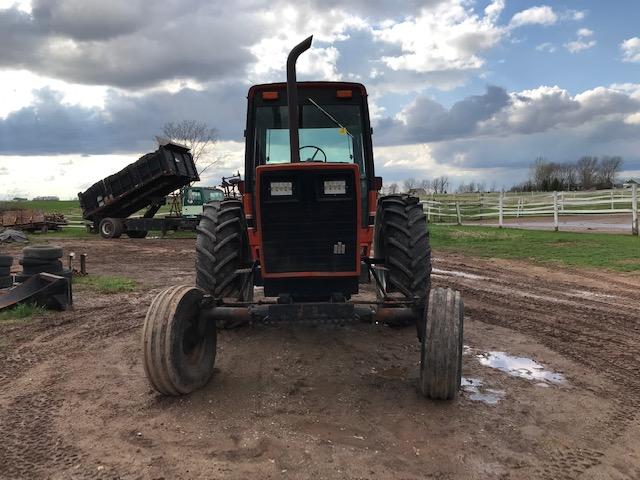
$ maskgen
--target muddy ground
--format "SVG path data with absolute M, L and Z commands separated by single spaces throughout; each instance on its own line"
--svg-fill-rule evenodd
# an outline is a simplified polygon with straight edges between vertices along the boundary
M 625 234 L 631 234 L 632 230 L 632 216 L 630 213 L 626 214 L 610 214 L 605 211 L 601 214 L 578 214 L 572 215 L 562 213 L 559 217 L 558 227 L 560 231 L 575 232 L 591 232 Z M 555 226 L 552 214 L 551 217 L 532 217 L 508 218 L 504 219 L 503 226 L 507 228 L 511 228 L 541 230 L 553 230 Z M 465 222 L 465 225 L 476 225 L 493 226 L 497 227 L 498 223 L 496 219 L 488 219 L 484 220 Z
M 155 294 L 168 285 L 194 282 L 192 240 L 61 240 L 67 251 L 88 252 L 91 274 L 128 276 L 140 281 L 136 292 L 101 296 L 77 288 L 74 310 L 18 323 L 0 324 L 0 478 L 61 478 L 188 479 L 192 478 L 483 479 L 640 479 L 640 276 L 554 269 L 513 262 L 485 260 L 436 252 L 433 282 L 462 290 L 466 305 L 464 373 L 466 388 L 458 400 L 446 403 L 426 401 L 416 393 L 419 353 L 414 330 L 364 324 L 346 327 L 256 326 L 220 333 L 216 375 L 204 390 L 183 398 L 162 398 L 150 390 L 141 363 L 140 332 L 146 309 Z M 497 351 L 538 361 L 550 375 L 534 368 L 517 370 L 518 376 L 485 365 Z

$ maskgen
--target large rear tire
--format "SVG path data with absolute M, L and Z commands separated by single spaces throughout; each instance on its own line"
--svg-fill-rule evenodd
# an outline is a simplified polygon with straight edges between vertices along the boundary
M 200 222 L 197 227 L 196 254 L 196 284 L 216 299 L 233 298 L 245 302 L 253 302 L 253 278 L 247 278 L 249 273 L 239 273 L 238 269 L 248 269 L 252 263 L 246 223 L 241 201 L 235 199 L 211 202 L 205 205 Z M 223 322 L 219 326 L 226 328 L 237 326 L 236 322 L 228 323 Z
M 431 290 L 427 314 L 423 321 L 425 325 L 425 332 L 421 344 L 420 383 L 421 392 L 426 398 L 441 400 L 449 400 L 454 398 L 458 393 L 461 384 L 462 366 L 464 306 L 459 292 L 449 288 L 445 289 L 440 287 Z
M 418 337 L 422 338 L 420 326 L 427 304 L 430 286 L 431 258 L 427 220 L 418 198 L 403 194 L 394 194 L 380 198 L 377 209 L 374 239 L 374 257 L 385 259 L 384 267 L 376 270 L 387 294 L 397 294 L 414 302 L 414 322 L 418 328 Z M 384 292 L 378 289 L 378 300 L 384 300 Z M 412 320 L 403 320 L 399 325 L 408 325 Z
M 154 389 L 165 395 L 182 395 L 187 394 L 206 385 L 213 374 L 216 354 L 217 334 L 215 324 L 200 318 L 200 303 L 205 293 L 200 289 L 190 286 L 173 286 L 160 293 L 153 301 L 147 313 L 144 324 L 142 337 L 144 358 L 143 364 L 146 375 Z

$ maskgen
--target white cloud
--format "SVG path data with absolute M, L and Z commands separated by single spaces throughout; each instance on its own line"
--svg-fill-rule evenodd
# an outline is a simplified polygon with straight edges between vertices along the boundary
M 38 75 L 26 70 L 6 70 L 1 73 L 0 88 L 0 97 L 2 101 L 0 105 L 0 119 L 5 118 L 10 113 L 32 103 L 35 99 L 33 92 L 48 86 L 61 94 L 63 103 L 69 105 L 78 105 L 86 107 L 94 107 L 103 108 L 108 89 L 104 86 L 74 84 L 59 80 Z
M 623 55 L 623 62 L 640 62 L 640 37 L 632 37 L 622 42 L 620 45 Z
M 504 29 L 495 23 L 504 6 L 504 1 L 495 1 L 485 9 L 485 16 L 481 17 L 468 8 L 468 2 L 461 0 L 440 3 L 432 9 L 423 9 L 418 16 L 408 18 L 400 22 L 388 22 L 373 30 L 377 40 L 398 46 L 401 50 L 400 54 L 383 56 L 382 61 L 394 71 L 435 72 L 455 70 L 473 70 L 481 68 L 484 64 L 484 60 L 480 55 L 496 45 L 504 35 Z
M 535 48 L 537 51 L 553 53 L 556 51 L 556 48 L 552 43 L 548 42 L 544 42 L 544 43 L 537 45 Z
M 640 112 L 636 112 L 627 116 L 624 120 L 625 124 L 636 125 L 640 125 Z
M 510 24 L 511 27 L 519 27 L 519 26 L 536 24 L 543 25 L 552 25 L 556 23 L 558 19 L 557 15 L 550 6 L 544 5 L 542 6 L 536 6 L 516 13 L 512 18 Z
M 603 121 L 614 121 L 622 123 L 631 114 L 632 116 L 640 111 L 640 85 L 627 85 L 624 90 L 613 85 L 609 87 L 597 87 L 572 96 L 568 91 L 557 86 L 543 86 L 533 89 L 511 93 L 510 105 L 488 120 L 480 123 L 478 130 L 479 134 L 530 134 L 552 130 L 591 126 Z
M 598 43 L 594 40 L 590 40 L 586 41 L 582 40 L 574 40 L 564 44 L 565 48 L 571 53 L 578 53 L 582 51 L 587 50 L 594 47 Z
M 578 53 L 582 51 L 587 50 L 594 47 L 598 43 L 594 40 L 590 39 L 594 33 L 592 30 L 585 28 L 581 28 L 576 32 L 577 38 L 564 44 L 564 47 L 571 53 Z
M 583 20 L 586 16 L 587 12 L 585 11 L 570 11 L 571 17 L 573 20 L 578 21 Z
M 20 11 L 31 15 L 32 8 L 31 0 L 0 0 L 0 10 L 4 10 L 16 7 Z

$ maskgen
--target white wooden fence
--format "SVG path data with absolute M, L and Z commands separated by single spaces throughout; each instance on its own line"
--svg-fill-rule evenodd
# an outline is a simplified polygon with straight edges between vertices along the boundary
M 575 215 L 599 215 L 628 214 L 630 229 L 633 235 L 639 235 L 638 222 L 638 198 L 637 185 L 632 185 L 632 188 L 583 192 L 543 192 L 521 193 L 467 194 L 433 196 L 429 199 L 423 199 L 422 203 L 430 221 L 453 223 L 461 225 L 490 219 L 497 219 L 499 227 L 503 227 L 505 218 L 548 217 L 553 219 L 554 230 L 559 230 L 560 217 Z
M 441 222 L 459 224 L 470 223 L 490 219 L 497 219 L 499 227 L 503 227 L 506 218 L 547 217 L 552 218 L 555 231 L 559 229 L 560 218 L 572 215 L 589 215 L 628 214 L 632 233 L 638 236 L 638 199 L 637 184 L 633 188 L 584 192 L 556 192 L 504 193 L 445 195 L 434 196 L 421 202 L 430 222 Z M 79 216 L 67 216 L 69 223 L 68 227 L 77 228 L 85 228 L 85 221 Z

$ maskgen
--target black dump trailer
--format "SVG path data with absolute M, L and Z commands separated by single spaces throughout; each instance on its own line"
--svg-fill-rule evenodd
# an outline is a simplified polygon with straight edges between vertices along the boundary
M 167 195 L 199 179 L 193 158 L 187 147 L 168 142 L 160 145 L 156 151 L 145 155 L 120 171 L 101 180 L 90 187 L 86 191 L 78 193 L 83 216 L 92 232 L 99 233 L 106 238 L 116 238 L 123 234 L 133 238 L 144 238 L 150 230 L 159 230 L 163 232 L 170 230 L 194 230 L 198 221 L 198 217 L 188 218 L 177 216 L 153 217 L 165 202 Z M 147 208 L 146 212 L 140 217 L 130 217 L 135 213 Z

